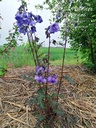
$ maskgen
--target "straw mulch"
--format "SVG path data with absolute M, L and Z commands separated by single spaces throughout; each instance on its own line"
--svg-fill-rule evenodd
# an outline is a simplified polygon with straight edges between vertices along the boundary
M 84 66 L 65 66 L 64 69 L 62 83 L 60 93 L 64 96 L 60 98 L 59 99 L 59 103 L 62 109 L 62 113 L 65 113 L 61 116 L 58 116 L 54 124 L 54 128 L 96 128 L 96 75 L 92 74 L 93 73 L 88 74 L 83 67 Z M 29 98 L 33 96 L 35 92 L 37 87 L 33 85 L 35 84 L 33 79 L 34 73 L 35 72 L 34 67 L 31 67 L 27 66 L 29 67 L 15 68 L 9 68 L 7 72 L 4 77 L 0 78 L 0 128 L 35 128 L 35 126 L 37 122 L 37 118 L 34 116 L 32 111 L 27 102 Z M 60 76 L 61 68 L 58 66 L 53 66 L 49 69 L 53 72 L 58 74 L 58 78 Z M 56 84 L 56 86 L 50 85 L 52 86 L 49 86 L 51 92 L 55 91 L 58 87 Z

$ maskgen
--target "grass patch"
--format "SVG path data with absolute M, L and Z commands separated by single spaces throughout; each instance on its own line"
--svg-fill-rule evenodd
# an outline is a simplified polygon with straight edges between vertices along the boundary
M 66 65 L 73 64 L 71 65 L 75 64 L 79 64 L 82 63 L 81 55 L 79 51 L 77 55 L 76 56 L 76 52 L 72 49 L 70 48 L 66 48 L 65 62 Z M 64 51 L 63 48 L 54 48 L 52 47 L 51 49 L 50 60 L 53 65 L 61 65 L 62 62 L 63 52 Z M 44 51 L 46 54 L 47 52 L 47 48 L 41 48 L 43 52 Z
M 34 66 L 33 57 L 32 59 L 32 54 L 26 50 L 23 46 L 19 46 L 14 49 L 11 49 L 9 53 L 6 54 L 6 52 L 4 55 L 0 55 L 0 65 L 9 65 L 9 67 L 13 65 L 15 67 L 29 66 L 27 65 L 32 66 L 30 65 Z M 78 58 L 76 58 L 76 54 L 75 51 L 69 48 L 67 48 L 66 51 L 65 59 L 65 63 L 66 65 L 73 64 L 78 64 L 82 63 L 81 56 L 80 52 L 79 54 L 78 52 Z M 63 48 L 53 48 L 52 46 L 50 54 L 50 60 L 51 64 L 56 65 L 61 65 L 62 61 L 63 52 Z M 42 47 L 41 50 L 42 51 L 46 54 L 47 54 L 48 48 L 44 47 Z

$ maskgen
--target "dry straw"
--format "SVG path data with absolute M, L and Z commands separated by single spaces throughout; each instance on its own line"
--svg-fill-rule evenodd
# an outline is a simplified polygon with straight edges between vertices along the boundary
M 34 88 L 34 82 L 30 81 L 30 80 L 32 77 L 32 73 L 30 73 L 34 71 L 34 68 L 30 67 L 23 67 L 25 68 L 9 69 L 8 71 L 4 78 L 0 78 L 0 128 L 34 128 L 37 122 L 37 120 L 33 113 L 34 105 L 30 108 L 28 105 L 27 100 L 32 96 L 35 94 L 36 86 Z M 64 69 L 63 75 L 65 76 L 69 76 L 71 78 L 75 81 L 75 84 L 65 79 L 65 77 L 63 78 L 61 92 L 59 93 L 64 94 L 64 97 L 60 98 L 59 99 L 59 103 L 64 113 L 66 113 L 67 117 L 71 117 L 67 119 L 69 119 L 74 118 L 72 124 L 69 120 L 70 126 L 67 128 L 96 128 L 96 75 L 90 75 L 85 72 L 82 66 L 66 66 Z M 63 127 L 65 128 L 65 118 L 66 120 L 65 115 L 61 116 L 58 116 L 56 122 L 54 122 L 54 128 L 59 128 Z M 58 77 L 60 74 L 60 67 L 52 67 L 51 70 L 54 71 L 58 72 Z M 55 85 L 53 88 L 49 85 L 50 93 L 52 92 L 50 91 L 54 91 L 58 88 Z M 27 79 L 27 77 L 30 78 L 30 79 Z

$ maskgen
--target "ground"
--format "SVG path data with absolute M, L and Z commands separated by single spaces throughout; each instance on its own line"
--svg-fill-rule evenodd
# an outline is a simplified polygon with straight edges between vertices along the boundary
M 86 72 L 85 68 L 83 66 L 79 65 L 80 66 L 66 66 L 64 67 L 62 83 L 60 93 L 65 97 L 60 97 L 59 99 L 59 103 L 62 109 L 62 110 L 65 114 L 61 117 L 59 116 L 57 120 L 58 120 L 55 124 L 54 128 L 96 128 L 96 75 L 91 73 L 92 72 Z M 36 122 L 37 124 L 37 119 L 33 114 L 33 112 L 29 106 L 27 101 L 30 97 L 34 96 L 37 87 L 34 85 L 36 84 L 34 81 L 35 68 L 31 66 L 25 66 L 27 67 L 17 68 L 9 68 L 4 76 L 0 78 L 0 128 L 35 128 Z M 60 66 L 51 66 L 50 71 L 55 73 L 58 74 L 58 82 L 60 77 L 61 68 Z M 58 84 L 56 85 L 49 85 L 50 93 L 57 90 L 58 88 Z

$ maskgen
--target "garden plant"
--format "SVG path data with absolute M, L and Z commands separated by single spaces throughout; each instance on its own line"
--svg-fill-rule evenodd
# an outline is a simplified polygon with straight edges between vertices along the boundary
M 72 13 L 67 10 L 68 9 L 75 6 L 77 7 L 78 3 L 83 0 L 78 0 L 78 2 L 74 3 L 75 0 L 69 2 L 69 0 L 64 2 L 60 0 L 52 0 L 50 3 L 50 0 L 45 0 L 44 5 L 47 4 L 49 8 L 53 14 L 53 19 L 50 24 L 46 25 L 45 31 L 45 35 L 48 41 L 48 47 L 45 53 L 40 51 L 42 47 L 43 42 L 40 42 L 40 39 L 36 36 L 37 28 L 36 29 L 37 24 L 43 24 L 43 17 L 33 12 L 29 12 L 27 2 L 24 0 L 18 0 L 21 2 L 20 6 L 14 16 L 16 22 L 13 25 L 13 30 L 9 31 L 9 35 L 6 39 L 9 43 L 4 45 L 0 50 L 0 54 L 1 56 L 7 53 L 9 56 L 9 51 L 16 46 L 18 40 L 22 41 L 21 35 L 27 35 L 28 39 L 27 45 L 25 45 L 24 50 L 28 50 L 32 54 L 32 58 L 34 62 L 34 67 L 31 66 L 27 73 L 25 67 L 20 70 L 24 69 L 23 73 L 19 72 L 20 74 L 16 76 L 11 74 L 10 76 L 10 71 L 15 70 L 12 68 L 7 71 L 7 67 L 1 66 L 0 69 L 1 76 L 0 81 L 0 115 L 2 115 L 4 121 L 0 121 L 3 128 L 13 128 L 11 127 L 18 128 L 27 128 L 25 127 L 32 128 L 84 128 L 95 128 L 96 124 L 96 97 L 95 99 L 96 93 L 96 80 L 95 76 L 90 76 L 85 74 L 85 69 L 81 66 L 65 66 L 65 61 L 66 45 L 69 38 L 75 38 L 73 45 L 72 43 L 72 48 L 74 48 L 79 36 L 75 37 L 75 30 L 77 30 L 77 24 L 71 16 Z M 56 39 L 52 39 L 52 35 L 59 31 L 61 32 L 61 37 L 64 43 L 59 43 L 59 47 L 61 45 L 63 50 L 62 59 L 62 65 L 52 67 L 50 59 L 52 55 L 51 54 L 51 44 L 57 45 Z M 78 43 L 76 45 L 78 48 L 77 52 L 79 48 Z M 38 7 L 43 8 L 40 4 Z M 16 74 L 19 69 L 17 67 Z M 4 76 L 5 72 L 8 74 Z M 96 65 L 93 63 L 93 67 Z M 32 67 L 34 70 L 30 70 Z M 95 53 L 94 55 L 93 59 L 95 57 Z M 92 59 L 90 57 L 90 62 Z M 91 51 L 90 56 L 92 55 Z M 80 33 L 82 32 L 78 30 Z M 87 39 L 90 40 L 90 38 Z
M 15 16 L 16 22 L 15 26 L 17 26 L 19 32 L 24 34 L 25 35 L 27 34 L 29 44 L 34 61 L 36 69 L 36 74 L 35 72 L 34 80 L 37 82 L 36 85 L 38 88 L 36 92 L 36 96 L 30 98 L 28 102 L 29 102 L 29 105 L 35 105 L 36 113 L 35 111 L 36 117 L 38 114 L 38 118 L 37 116 L 39 122 L 37 125 L 38 128 L 41 125 L 39 124 L 43 124 L 44 127 L 53 127 L 52 124 L 52 120 L 54 123 L 54 121 L 58 114 L 62 113 L 62 111 L 60 108 L 58 101 L 59 96 L 60 92 L 60 88 L 62 83 L 62 77 L 64 64 L 65 50 L 65 46 L 64 49 L 63 59 L 61 73 L 60 79 L 57 80 L 57 75 L 50 72 L 50 48 L 51 43 L 55 44 L 56 42 L 55 40 L 51 40 L 51 34 L 56 34 L 54 33 L 60 31 L 60 28 L 58 22 L 51 24 L 45 29 L 45 34 L 49 41 L 48 52 L 48 54 L 47 55 L 43 55 L 43 57 L 42 58 L 42 54 L 39 54 L 39 50 L 42 44 L 38 44 L 39 40 L 39 38 L 35 36 L 36 30 L 36 24 L 44 22 L 41 16 L 39 15 L 35 15 L 31 12 L 28 12 L 27 5 L 27 3 L 26 2 L 22 0 L 21 3 L 22 3 L 17 12 Z M 51 87 L 52 87 L 54 83 L 57 87 L 58 86 L 57 92 L 50 92 L 50 89 L 48 88 L 51 83 Z M 65 39 L 65 45 L 67 40 L 68 39 Z M 56 17 L 56 21 L 58 19 L 57 15 Z M 51 126 L 50 124 L 51 122 Z

